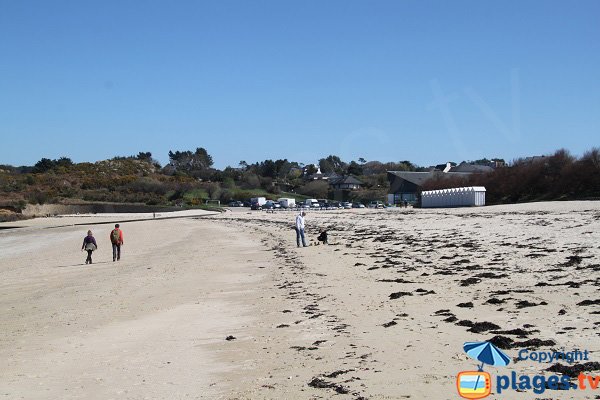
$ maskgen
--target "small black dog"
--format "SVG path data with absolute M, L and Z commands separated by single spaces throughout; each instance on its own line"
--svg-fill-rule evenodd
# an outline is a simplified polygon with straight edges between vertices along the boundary
M 318 237 L 317 240 L 321 242 L 323 242 L 323 244 L 328 244 L 328 236 L 327 231 L 322 231 Z

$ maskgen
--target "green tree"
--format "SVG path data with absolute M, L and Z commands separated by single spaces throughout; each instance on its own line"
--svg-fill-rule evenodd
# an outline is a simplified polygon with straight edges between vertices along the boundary
M 139 160 L 144 161 L 152 161 L 152 153 L 150 152 L 139 152 L 137 156 L 135 157 Z
M 272 160 L 269 159 L 262 162 L 261 162 L 259 170 L 260 176 L 265 177 L 275 178 L 277 175 L 277 168 L 276 163 Z
M 33 172 L 36 173 L 43 173 L 48 171 L 55 167 L 56 163 L 52 160 L 47 158 L 43 158 L 35 164 Z
M 354 161 L 351 161 L 347 169 L 347 173 L 353 175 L 362 175 L 363 173 L 363 168 L 361 165 Z
M 347 164 L 341 160 L 338 156 L 333 155 L 329 155 L 328 157 L 319 160 L 319 165 L 322 173 L 330 173 L 334 172 L 338 174 L 344 174 L 347 168 Z
M 307 175 L 311 175 L 316 173 L 317 171 L 317 169 L 315 165 L 313 164 L 309 164 L 305 169 L 305 174 Z
M 277 177 L 282 178 L 286 177 L 289 173 L 292 167 L 292 164 L 286 159 L 279 159 L 275 161 L 275 164 L 277 173 Z
M 168 155 L 169 155 L 170 164 L 178 170 L 187 172 L 202 171 L 211 168 L 213 164 L 213 159 L 204 148 L 197 148 L 195 152 L 187 151 L 169 151 Z
M 211 168 L 214 164 L 212 156 L 209 155 L 206 149 L 202 148 L 197 148 L 194 154 L 196 159 L 197 159 L 201 167 L 201 168 L 206 169 Z
M 71 167 L 73 164 L 72 160 L 70 158 L 66 157 L 62 156 L 64 157 L 60 157 L 58 160 L 54 160 L 55 166 L 60 167 Z

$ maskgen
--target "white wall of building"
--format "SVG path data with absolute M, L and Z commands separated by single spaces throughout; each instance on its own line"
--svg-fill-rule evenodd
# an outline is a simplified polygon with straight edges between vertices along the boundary
M 460 188 L 444 189 L 440 190 L 424 191 L 421 194 L 421 206 L 424 208 L 447 207 L 483 206 L 485 205 L 485 187 L 462 187 Z

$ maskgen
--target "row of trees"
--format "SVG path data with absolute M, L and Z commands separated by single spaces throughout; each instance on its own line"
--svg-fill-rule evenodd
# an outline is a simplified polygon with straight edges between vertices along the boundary
M 285 159 L 269 159 L 251 164 L 241 160 L 237 168 L 227 166 L 222 172 L 213 168 L 214 162 L 213 158 L 205 148 L 200 147 L 193 151 L 168 151 L 169 162 L 163 169 L 158 161 L 154 159 L 151 152 L 140 152 L 135 156 L 113 158 L 112 160 L 135 160 L 149 162 L 166 175 L 183 174 L 193 177 L 208 180 L 221 180 L 221 176 L 226 177 L 239 178 L 240 174 L 251 172 L 261 177 L 276 179 L 295 179 L 304 174 L 316 174 L 318 167 L 323 174 L 353 175 L 357 176 L 380 174 L 392 169 L 397 170 L 416 171 L 425 169 L 417 166 L 409 161 L 383 163 L 376 161 L 367 162 L 364 158 L 360 158 L 356 161 L 345 162 L 338 156 L 332 155 L 319 159 L 317 164 L 305 164 Z M 0 165 L 0 169 L 18 173 L 44 173 L 63 168 L 68 168 L 74 165 L 73 161 L 67 157 L 56 159 L 43 158 L 31 167 L 26 166 L 16 167 Z

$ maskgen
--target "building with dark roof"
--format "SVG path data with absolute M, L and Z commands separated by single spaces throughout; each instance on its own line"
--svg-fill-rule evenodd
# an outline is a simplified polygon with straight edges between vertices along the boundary
M 333 173 L 322 173 L 319 166 L 318 168 L 317 166 L 317 172 L 313 174 L 309 175 L 305 175 L 304 179 L 308 181 L 313 180 L 325 180 L 329 181 L 340 178 L 340 175 L 337 174 L 332 172 Z
M 491 172 L 495 169 L 488 165 L 471 164 L 463 162 L 457 166 L 453 166 L 449 169 L 449 173 L 459 172 L 476 173 L 486 173 Z
M 390 182 L 390 190 L 388 194 L 388 204 L 399 204 L 404 202 L 415 203 L 419 192 L 424 183 L 431 179 L 436 178 L 463 177 L 467 177 L 475 172 L 444 172 L 437 170 L 426 172 L 392 171 L 388 171 L 387 174 L 388 181 Z
M 329 181 L 330 186 L 335 190 L 355 190 L 360 189 L 363 183 L 359 180 L 353 176 L 349 175 L 348 176 L 344 176 L 331 179 Z

